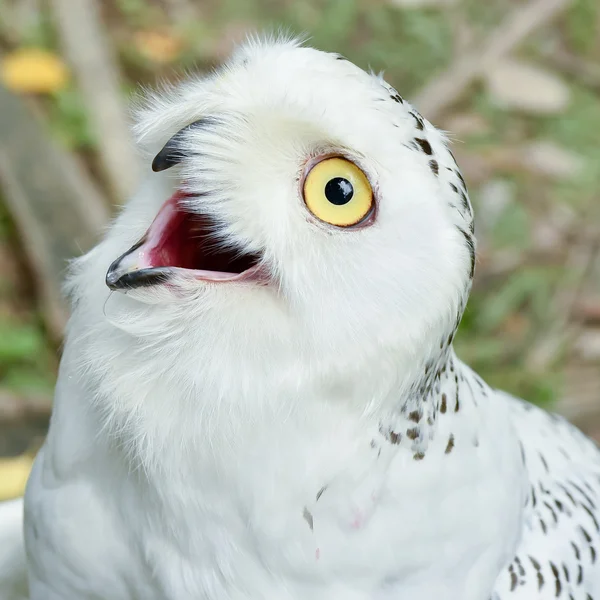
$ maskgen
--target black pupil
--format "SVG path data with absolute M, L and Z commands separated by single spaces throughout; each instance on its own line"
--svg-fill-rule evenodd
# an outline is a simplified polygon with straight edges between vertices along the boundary
M 339 206 L 347 204 L 352 199 L 354 192 L 353 186 L 346 178 L 337 177 L 328 181 L 325 187 L 325 195 L 328 201 L 335 205 Z

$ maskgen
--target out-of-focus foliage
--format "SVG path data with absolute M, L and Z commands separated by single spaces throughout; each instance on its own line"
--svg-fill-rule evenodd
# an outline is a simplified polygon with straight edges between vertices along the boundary
M 8 389 L 16 393 L 50 393 L 53 384 L 56 358 L 46 339 L 38 317 L 34 309 L 35 305 L 31 288 L 23 281 L 28 275 L 22 257 L 15 256 L 12 244 L 16 242 L 5 212 L 1 208 L 0 203 L 0 390 Z
M 50 93 L 64 88 L 68 80 L 68 71 L 63 61 L 55 54 L 36 48 L 23 48 L 6 55 L 2 61 L 0 71 L 1 79 L 5 86 L 18 93 Z
M 32 456 L 26 454 L 15 457 L 7 458 L 0 458 L 0 502 L 20 497 L 24 494 L 25 488 L 30 472 L 33 460 Z

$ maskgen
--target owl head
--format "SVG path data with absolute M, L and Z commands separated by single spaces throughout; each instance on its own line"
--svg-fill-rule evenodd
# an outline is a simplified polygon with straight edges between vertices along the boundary
M 288 39 L 251 40 L 235 51 L 228 63 L 210 74 L 149 94 L 137 114 L 136 132 L 148 172 L 138 193 L 123 210 L 104 241 L 76 265 L 76 294 L 97 305 L 114 327 L 164 353 L 174 338 L 190 357 L 203 356 L 201 369 L 212 360 L 238 359 L 280 362 L 287 357 L 317 371 L 333 364 L 351 370 L 390 357 L 423 355 L 449 344 L 464 308 L 474 271 L 473 218 L 466 187 L 443 135 L 379 76 L 364 71 L 339 55 L 322 52 Z

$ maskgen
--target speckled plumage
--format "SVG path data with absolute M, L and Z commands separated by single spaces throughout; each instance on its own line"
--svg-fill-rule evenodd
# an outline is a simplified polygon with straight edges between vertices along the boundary
M 491 388 L 455 356 L 452 344 L 470 292 L 476 262 L 473 214 L 465 183 L 442 135 L 380 77 L 365 73 L 338 55 L 322 53 L 285 40 L 247 43 L 219 72 L 154 95 L 140 112 L 137 129 L 141 147 L 155 167 L 102 242 L 75 264 L 71 285 L 74 302 L 48 440 L 36 460 L 24 503 L 30 600 L 339 600 L 551 600 L 599 600 L 600 454 L 592 442 L 562 420 Z M 169 196 L 182 187 L 188 212 L 211 215 L 219 224 L 222 243 L 261 256 L 270 284 L 205 283 L 168 270 L 146 271 L 135 289 L 117 288 L 120 272 L 107 282 L 121 293 L 110 293 L 103 281 L 111 263 L 142 237 Z M 334 152 L 355 161 L 369 178 L 378 204 L 368 226 L 342 231 L 311 218 L 298 190 L 303 171 L 313 159 Z M 0 543 L 22 552 L 13 503 L 11 513 L 0 511 Z M 0 581 L 15 583 L 15 570 L 0 563 Z
M 559 416 L 548 414 L 524 402 L 506 397 L 511 407 L 511 414 L 523 447 L 523 458 L 528 474 L 529 490 L 521 537 L 515 557 L 507 569 L 502 572 L 496 586 L 496 598 L 534 599 L 564 598 L 570 600 L 591 600 L 600 596 L 600 566 L 597 555 L 600 549 L 599 507 L 600 499 L 600 460 L 597 446 L 577 429 Z

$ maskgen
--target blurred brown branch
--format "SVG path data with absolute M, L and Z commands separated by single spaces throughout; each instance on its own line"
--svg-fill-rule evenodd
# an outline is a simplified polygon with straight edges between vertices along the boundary
M 492 68 L 494 63 L 511 52 L 535 31 L 549 22 L 568 7 L 572 0 L 534 0 L 528 4 L 514 9 L 500 25 L 490 34 L 480 48 L 473 48 L 454 62 L 448 69 L 425 86 L 414 98 L 414 103 L 429 120 L 436 120 L 445 109 L 458 100 L 471 83 L 487 69 Z
M 129 125 L 120 88 L 121 84 L 118 65 L 113 54 L 113 49 L 103 29 L 96 0 L 52 0 L 53 9 L 66 56 L 74 70 L 88 110 L 88 114 L 98 140 L 98 150 L 111 194 L 120 202 L 125 201 L 132 192 L 138 178 L 138 161 L 129 134 Z
M 546 53 L 547 59 L 552 66 L 561 72 L 566 76 L 579 82 L 596 92 L 600 92 L 600 64 L 583 59 L 570 52 L 564 48 L 559 46 L 554 48 Z
M 22 101 L 0 85 L 0 180 L 4 202 L 8 208 L 19 232 L 26 255 L 29 260 L 39 294 L 42 313 L 48 330 L 55 342 L 61 340 L 68 313 L 61 289 L 67 261 L 91 247 L 109 218 L 107 203 L 78 161 L 52 141 L 37 117 Z

